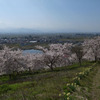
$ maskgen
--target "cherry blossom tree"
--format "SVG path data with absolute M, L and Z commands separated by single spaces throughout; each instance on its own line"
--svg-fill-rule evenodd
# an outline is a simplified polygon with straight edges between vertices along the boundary
M 86 50 L 87 52 L 88 53 L 84 56 L 86 56 L 90 59 L 92 58 L 93 59 L 96 61 L 98 61 L 100 58 L 100 36 L 96 37 L 95 37 L 91 39 L 86 39 L 83 44 L 85 52 Z M 89 58 L 89 57 L 90 57 L 91 58 Z
M 43 57 L 44 59 L 43 60 L 45 65 L 48 66 L 52 71 L 54 67 L 58 67 L 59 60 L 61 65 L 62 63 L 65 64 L 62 62 L 67 60 L 69 63 L 70 60 L 69 59 L 71 56 L 71 50 L 70 52 L 72 44 L 66 43 L 64 45 L 60 44 L 50 44 L 48 48 L 47 48 L 40 46 L 36 46 L 36 48 L 41 49 L 44 53 L 43 52 Z M 66 60 L 61 60 L 61 59 L 65 59 Z
M 75 54 L 78 61 L 81 67 L 83 56 L 84 58 L 85 53 L 82 46 L 80 45 L 74 45 L 72 48 L 72 53 L 74 53 Z
M 29 54 L 25 55 L 25 58 L 27 58 L 27 68 L 30 72 L 34 70 L 43 69 L 44 68 L 43 61 L 43 54 L 38 54 L 40 53 L 36 54 Z
M 15 72 L 18 72 L 25 68 L 26 67 L 26 63 L 27 63 L 23 55 L 22 56 L 22 51 L 20 50 L 14 50 L 11 48 L 9 48 L 5 46 L 3 50 L 0 51 L 0 62 L 1 60 L 0 65 L 1 69 L 0 67 L 1 71 L 1 73 L 8 74 L 11 79 L 11 75 Z
M 76 55 L 74 51 L 74 53 L 71 51 L 73 46 L 71 43 L 66 43 L 62 44 L 52 44 L 48 45 L 48 47 L 37 46 L 35 47 L 43 51 L 43 53 L 35 54 L 25 54 L 25 56 L 22 52 L 22 50 L 14 50 L 13 48 L 9 48 L 5 46 L 4 49 L 0 50 L 0 72 L 4 74 L 8 74 L 10 78 L 11 76 L 14 72 L 15 72 L 19 73 L 18 72 L 27 70 L 33 72 L 35 70 L 47 68 L 51 68 L 49 69 L 54 70 L 54 67 L 59 67 L 68 65 L 74 63 L 72 62 L 76 62 Z

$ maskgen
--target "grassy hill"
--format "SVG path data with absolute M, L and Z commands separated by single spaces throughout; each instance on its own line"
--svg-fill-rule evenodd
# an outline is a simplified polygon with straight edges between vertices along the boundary
M 93 63 L 89 62 L 84 62 L 80 68 L 78 64 L 75 64 L 68 66 L 56 68 L 55 67 L 54 71 L 46 70 L 48 71 L 39 71 L 32 73 L 26 72 L 22 73 L 15 79 L 9 80 L 9 77 L 6 75 L 0 76 L 0 100 L 64 100 L 64 98 L 63 96 L 59 96 L 59 94 L 63 93 L 65 88 L 63 87 L 65 87 L 67 83 L 71 83 L 72 82 L 74 77 L 76 77 L 76 73 L 78 73 L 84 71 L 85 69 L 90 67 Z M 81 82 L 83 85 L 89 83 L 86 81 L 88 83 Z

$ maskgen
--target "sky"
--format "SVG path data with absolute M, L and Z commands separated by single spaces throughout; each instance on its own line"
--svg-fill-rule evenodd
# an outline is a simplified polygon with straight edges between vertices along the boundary
M 100 0 L 0 0 L 0 30 L 5 30 L 24 29 L 29 29 L 36 30 L 42 32 L 100 32 Z

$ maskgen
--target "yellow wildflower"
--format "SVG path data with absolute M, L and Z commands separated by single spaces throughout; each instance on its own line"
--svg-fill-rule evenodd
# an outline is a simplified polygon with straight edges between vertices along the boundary
M 63 92 L 64 95 L 67 93 Z
M 69 97 L 67 97 L 67 100 L 69 100 Z
M 71 92 L 67 93 L 67 96 L 71 95 L 70 94 L 70 93 Z
M 67 83 L 67 87 L 68 86 L 71 84 Z
M 58 95 L 61 96 L 61 94 Z

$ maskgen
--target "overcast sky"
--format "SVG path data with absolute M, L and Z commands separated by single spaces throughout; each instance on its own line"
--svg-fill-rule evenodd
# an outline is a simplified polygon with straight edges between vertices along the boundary
M 9 29 L 22 28 L 26 28 L 51 32 L 49 31 L 68 32 L 100 32 L 100 0 L 0 0 L 0 29 Z

